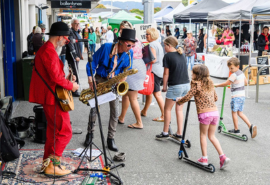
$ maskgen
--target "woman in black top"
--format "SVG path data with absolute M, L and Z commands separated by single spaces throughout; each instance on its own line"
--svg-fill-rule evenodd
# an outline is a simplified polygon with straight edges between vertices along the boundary
M 235 48 L 239 48 L 239 28 L 237 28 L 235 34 L 235 38 L 234 45 L 237 47 Z M 241 34 L 241 46 L 244 41 L 244 36 L 245 35 Z
M 163 87 L 162 92 L 167 92 L 166 97 L 164 111 L 164 126 L 163 131 L 160 135 L 156 135 L 156 139 L 163 139 L 168 138 L 168 132 L 171 119 L 171 110 L 175 104 L 174 100 L 178 97 L 182 97 L 186 95 L 190 88 L 189 78 L 187 68 L 186 62 L 186 58 L 181 47 L 176 48 L 178 44 L 178 40 L 173 36 L 169 36 L 164 40 L 165 50 L 168 53 L 164 55 L 163 62 L 164 71 L 163 78 Z M 177 119 L 177 128 L 178 126 L 177 132 L 172 136 L 177 140 L 181 141 L 182 136 L 183 116 L 183 105 L 177 106 L 175 108 Z
M 270 42 L 270 37 L 268 31 L 269 33 L 269 28 L 265 26 L 263 29 L 263 33 L 259 36 L 257 46 L 258 44 L 258 51 L 259 49 L 258 56 L 262 56 L 262 52 L 265 51 L 269 52 L 270 50 L 270 45 L 268 44 L 270 44 L 269 40 Z
M 204 49 L 204 39 L 203 28 L 199 30 L 198 43 L 196 44 L 200 47 L 197 49 L 197 52 L 202 53 Z
M 44 43 L 42 40 L 41 29 L 40 27 L 36 26 L 34 34 L 32 38 L 32 39 L 33 46 L 34 50 L 35 55 L 39 49 Z

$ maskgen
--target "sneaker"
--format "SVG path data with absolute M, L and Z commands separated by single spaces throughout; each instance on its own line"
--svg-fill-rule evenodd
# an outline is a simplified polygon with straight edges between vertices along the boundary
M 240 130 L 239 129 L 237 130 L 233 129 L 228 131 L 230 133 L 236 134 L 240 134 Z
M 182 141 L 182 135 L 177 135 L 176 133 L 170 136 L 173 137 L 171 138 L 178 140 L 178 141 Z
M 164 136 L 163 132 L 160 133 L 162 134 L 156 135 L 156 139 L 161 140 L 168 139 L 169 138 L 169 134 L 165 135 Z
M 227 167 L 227 166 L 230 161 L 229 157 L 228 159 L 224 154 L 221 158 L 220 156 L 220 169 L 222 170 Z
M 199 158 L 197 162 L 200 164 L 204 165 L 208 165 L 208 159 L 203 159 L 203 157 L 200 158 L 200 160 Z
M 254 138 L 256 137 L 257 133 L 257 126 L 252 124 L 250 128 L 251 137 Z

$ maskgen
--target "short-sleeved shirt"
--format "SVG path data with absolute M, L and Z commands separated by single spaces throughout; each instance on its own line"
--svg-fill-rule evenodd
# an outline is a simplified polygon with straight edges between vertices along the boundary
M 231 94 L 232 98 L 237 97 L 241 97 L 245 96 L 245 77 L 244 73 L 240 70 L 236 71 L 235 73 L 231 74 L 231 75 L 228 80 L 232 82 L 231 85 Z
M 184 40 L 184 44 L 186 48 L 185 51 L 186 56 L 193 56 L 196 52 L 196 40 L 193 36 L 191 39 L 187 38 Z
M 154 41 L 149 43 L 150 47 L 154 49 L 155 49 L 156 53 L 156 61 L 152 66 L 152 73 L 153 73 L 160 78 L 163 78 L 163 73 L 164 69 L 162 65 L 163 58 L 164 54 L 163 49 L 160 43 L 156 40 Z
M 170 52 L 166 54 L 165 55 L 163 59 L 163 67 L 168 68 L 169 68 L 169 75 L 168 84 L 169 86 L 176 85 L 185 84 L 189 83 L 189 79 L 187 67 L 186 63 L 186 59 L 184 54 L 180 55 L 178 52 Z

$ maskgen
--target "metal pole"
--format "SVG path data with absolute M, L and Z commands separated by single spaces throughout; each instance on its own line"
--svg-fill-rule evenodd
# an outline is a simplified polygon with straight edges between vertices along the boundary
M 191 17 L 189 20 L 189 30 L 192 30 L 191 25 Z
M 257 76 L 256 91 L 256 98 L 255 102 L 258 103 L 259 93 L 259 76 L 263 69 L 268 68 L 270 67 L 270 65 L 267 65 L 263 67 L 258 71 Z
M 206 55 L 208 52 L 208 45 L 209 31 L 209 21 L 207 17 L 207 42 L 206 51 Z
M 240 32 L 239 33 L 239 45 L 238 58 L 240 62 L 240 56 L 241 42 L 241 26 L 242 22 L 241 18 L 242 20 L 242 15 L 240 15 L 240 21 L 239 25 L 240 23 L 239 28 Z
M 252 46 L 254 38 L 254 33 L 253 35 L 254 31 L 254 17 L 252 14 L 252 18 L 251 31 L 251 38 L 250 42 L 249 55 L 249 67 L 251 63 L 251 58 L 252 48 L 255 48 L 253 47 Z M 249 98 L 249 94 L 248 96 L 249 90 L 248 92 L 249 86 L 249 80 L 251 79 L 249 79 L 251 72 L 250 68 L 249 68 L 248 72 L 248 76 L 247 91 L 247 96 L 245 97 Z

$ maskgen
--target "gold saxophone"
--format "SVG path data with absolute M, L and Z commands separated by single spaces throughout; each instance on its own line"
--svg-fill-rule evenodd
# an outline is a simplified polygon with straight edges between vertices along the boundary
M 137 69 L 133 69 L 127 70 L 130 68 L 131 64 L 130 52 L 129 54 L 128 52 L 130 62 L 130 66 L 124 69 L 124 72 L 119 74 L 116 76 L 102 83 L 97 84 L 96 89 L 97 96 L 108 93 L 116 88 L 117 94 L 122 96 L 126 94 L 128 92 L 129 86 L 127 82 L 121 82 L 119 81 L 130 75 L 136 74 L 138 71 Z M 87 89 L 85 89 L 81 92 L 79 100 L 83 102 L 85 104 L 87 104 L 89 100 L 95 97 L 94 91 L 93 91 L 89 88 Z

